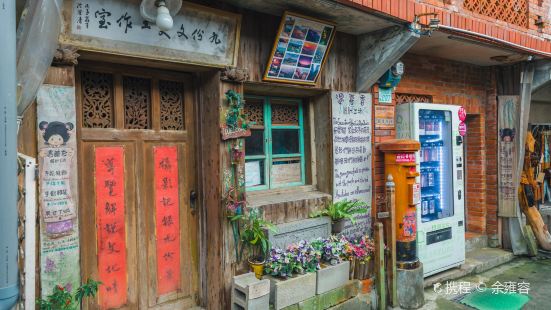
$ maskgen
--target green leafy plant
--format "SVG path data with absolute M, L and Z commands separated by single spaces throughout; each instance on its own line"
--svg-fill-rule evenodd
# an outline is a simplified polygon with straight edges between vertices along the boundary
M 89 278 L 87 282 L 81 285 L 74 294 L 66 287 L 60 285 L 54 286 L 53 292 L 44 299 L 41 298 L 37 299 L 36 303 L 39 309 L 44 310 L 73 310 L 80 309 L 84 299 L 88 297 L 93 297 L 97 294 L 98 288 L 102 283 Z
M 244 248 L 247 248 L 250 260 L 254 262 L 263 262 L 270 247 L 267 232 L 268 230 L 273 232 L 277 231 L 275 227 L 272 223 L 262 219 L 256 209 L 252 209 L 245 215 L 236 215 L 230 218 L 231 221 L 242 221 L 242 226 L 240 232 L 240 239 L 242 243 L 241 252 L 243 252 Z
M 333 222 L 336 222 L 345 219 L 349 219 L 354 225 L 355 221 L 354 215 L 359 214 L 366 213 L 369 209 L 361 207 L 365 205 L 364 202 L 356 200 L 351 201 L 347 200 L 344 200 L 336 202 L 330 201 L 327 208 L 311 214 L 311 217 L 329 216 Z

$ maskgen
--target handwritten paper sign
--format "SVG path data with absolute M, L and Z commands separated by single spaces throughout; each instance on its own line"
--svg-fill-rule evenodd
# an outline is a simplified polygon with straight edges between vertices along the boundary
M 99 303 L 102 309 L 122 307 L 127 301 L 127 278 L 126 247 L 125 214 L 124 167 L 124 146 L 114 146 L 112 147 L 95 147 L 95 179 L 96 201 L 96 216 L 98 252 L 97 256 L 99 279 L 104 284 L 99 287 Z
M 516 173 L 515 164 L 517 161 L 517 152 L 515 146 L 515 139 L 518 139 L 517 135 L 517 131 L 519 96 L 498 96 L 498 128 L 499 132 L 498 147 L 498 194 L 499 216 L 516 216 L 517 186 L 514 182 Z
M 176 291 L 181 288 L 180 257 L 180 235 L 179 188 L 178 165 L 178 151 L 176 146 L 160 146 L 154 148 L 154 162 L 156 214 L 156 234 L 157 256 L 157 295 L 159 296 Z
M 267 65 L 265 74 L 263 79 L 266 81 L 271 81 L 314 85 L 321 71 L 322 67 L 329 52 L 333 38 L 336 32 L 334 24 L 293 13 L 285 12 L 273 47 L 271 56 Z
M 191 63 L 201 63 L 213 66 L 234 66 L 236 63 L 240 23 L 240 16 L 234 14 L 184 2 L 179 13 L 173 17 L 174 25 L 170 31 L 162 31 L 154 24 L 143 19 L 140 13 L 140 1 L 136 0 L 107 1 L 102 0 L 72 0 L 65 6 L 66 16 L 71 18 L 65 22 L 70 29 L 65 29 L 62 40 L 84 49 L 111 51 L 127 55 L 155 58 L 163 58 L 173 61 Z
M 75 91 L 74 87 L 51 85 L 41 85 L 37 95 L 37 103 L 39 175 L 39 203 L 41 211 L 40 222 L 40 262 L 41 266 L 40 273 L 42 292 L 42 298 L 50 294 L 55 286 L 60 285 L 71 291 L 80 285 L 78 209 L 77 204 L 78 178 L 76 166 L 76 133 L 73 126 L 76 122 L 75 105 Z
M 371 137 L 372 125 L 371 120 L 372 98 L 371 94 L 340 92 L 332 92 L 333 161 L 334 166 L 333 173 L 333 201 L 350 200 L 359 200 L 364 202 L 368 212 L 356 216 L 356 224 L 347 223 L 343 234 L 353 238 L 370 233 L 371 221 L 372 179 L 372 166 Z

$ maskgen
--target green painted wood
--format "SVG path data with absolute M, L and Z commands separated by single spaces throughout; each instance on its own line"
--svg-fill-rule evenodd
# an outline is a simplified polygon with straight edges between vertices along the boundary
M 264 155 L 257 155 L 245 156 L 245 161 L 258 160 L 263 160 L 264 164 L 264 185 L 251 187 L 247 187 L 247 191 L 254 191 L 270 189 L 304 185 L 306 177 L 305 174 L 305 150 L 303 104 L 301 100 L 297 99 L 281 97 L 257 96 L 246 96 L 246 98 L 257 99 L 262 100 L 264 105 Z M 291 182 L 283 184 L 273 185 L 271 173 L 274 159 L 278 159 L 281 158 L 296 158 L 300 160 L 301 172 L 301 182 Z M 299 126 L 281 126 L 273 125 L 271 119 L 271 99 L 282 99 L 287 101 L 297 103 L 299 110 Z M 272 141 L 272 130 L 283 130 L 286 129 L 299 129 L 299 153 L 291 154 L 273 154 Z

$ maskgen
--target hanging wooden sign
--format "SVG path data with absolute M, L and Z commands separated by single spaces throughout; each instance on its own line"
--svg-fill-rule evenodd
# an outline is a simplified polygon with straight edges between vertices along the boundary
M 78 221 L 77 214 L 78 196 L 76 160 L 76 133 L 73 127 L 76 121 L 75 106 L 75 91 L 74 87 L 51 85 L 41 85 L 37 95 L 38 147 L 39 184 L 40 224 L 40 274 L 42 293 L 42 298 L 50 294 L 55 286 L 60 285 L 69 290 L 80 286 L 79 246 Z
M 178 151 L 176 146 L 159 146 L 154 148 L 154 164 L 156 223 L 157 268 L 157 295 L 159 296 L 179 290 L 181 288 L 180 257 L 180 228 L 178 158 Z
M 294 13 L 289 12 L 285 12 L 281 22 L 263 80 L 268 81 L 314 85 L 318 78 L 329 53 L 332 42 L 336 32 L 335 24 Z
M 114 146 L 112 147 L 95 147 L 95 180 L 96 202 L 96 216 L 98 252 L 97 256 L 99 280 L 104 284 L 99 287 L 99 303 L 102 309 L 117 308 L 127 304 L 127 274 L 126 251 L 125 208 L 124 175 L 124 146 Z
M 249 127 L 249 123 L 243 111 L 244 106 L 244 102 L 241 97 L 241 95 L 232 90 L 228 90 L 225 95 L 227 101 L 227 105 L 222 104 L 221 121 L 221 134 L 222 140 L 234 139 L 239 138 L 251 136 L 251 132 Z
M 518 134 L 518 120 L 519 96 L 498 96 L 498 128 L 499 132 L 498 147 L 498 210 L 499 216 L 506 217 L 512 217 L 516 216 L 518 207 L 517 208 L 518 194 L 517 190 L 518 184 L 514 183 L 516 173 L 517 154 L 516 141 Z

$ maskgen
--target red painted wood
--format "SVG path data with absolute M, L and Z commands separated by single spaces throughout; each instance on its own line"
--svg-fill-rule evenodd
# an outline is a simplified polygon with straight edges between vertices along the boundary
M 180 247 L 179 180 L 178 171 L 178 151 L 176 146 L 156 146 L 154 152 L 155 203 L 156 211 L 156 235 L 157 257 L 157 295 L 159 296 L 179 290 L 181 288 Z
M 95 147 L 95 177 L 96 203 L 98 255 L 98 268 L 99 280 L 104 284 L 99 287 L 99 304 L 102 309 L 119 308 L 127 303 L 127 279 L 125 213 L 124 172 L 124 147 L 119 145 L 114 147 Z

